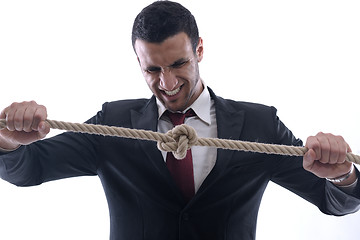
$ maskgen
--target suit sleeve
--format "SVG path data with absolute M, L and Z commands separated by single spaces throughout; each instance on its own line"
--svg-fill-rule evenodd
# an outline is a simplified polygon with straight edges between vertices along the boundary
M 359 183 L 352 195 L 346 193 L 325 179 L 320 178 L 302 168 L 302 157 L 279 157 L 272 166 L 272 181 L 284 187 L 317 206 L 323 213 L 339 216 L 355 212 L 360 208 L 360 187 Z M 291 131 L 282 123 L 276 115 L 276 109 L 273 109 L 274 129 L 278 144 L 301 146 L 303 144 L 301 140 L 295 138 Z M 356 169 L 358 176 L 360 175 L 357 169 Z
M 38 185 L 44 182 L 60 179 L 78 176 L 97 175 L 97 137 L 92 135 L 75 133 L 64 133 L 54 137 L 39 141 L 26 146 L 22 146 L 18 149 L 12 152 L 6 153 L 0 153 L 0 177 L 9 182 L 18 186 L 29 186 Z M 88 121 L 95 124 L 101 114 L 99 114 Z

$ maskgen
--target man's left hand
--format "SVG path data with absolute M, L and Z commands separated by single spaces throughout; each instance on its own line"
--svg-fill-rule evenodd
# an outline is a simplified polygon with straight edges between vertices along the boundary
M 327 134 L 320 132 L 316 136 L 312 136 L 308 137 L 305 147 L 309 149 L 304 156 L 303 161 L 303 165 L 304 169 L 314 174 L 319 177 L 332 179 L 337 178 L 344 176 L 350 172 L 352 168 L 352 163 L 345 160 L 346 153 L 351 152 L 351 148 L 341 136 L 336 136 L 332 134 Z M 353 171 L 350 177 L 338 183 L 335 183 L 336 185 L 343 186 L 349 185 L 355 182 L 357 178 L 355 171 Z

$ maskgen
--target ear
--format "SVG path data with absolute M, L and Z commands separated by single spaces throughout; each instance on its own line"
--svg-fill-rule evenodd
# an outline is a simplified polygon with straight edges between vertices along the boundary
M 203 45 L 203 40 L 200 36 L 199 38 L 199 41 L 196 49 L 196 53 L 198 62 L 201 62 L 203 58 L 203 50 L 204 52 Z

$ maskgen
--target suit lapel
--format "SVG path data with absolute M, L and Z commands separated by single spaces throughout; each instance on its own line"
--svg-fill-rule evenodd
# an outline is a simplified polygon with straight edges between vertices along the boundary
M 157 173 L 161 175 L 164 179 L 165 184 L 169 185 L 167 192 L 172 191 L 176 196 L 180 202 L 184 201 L 182 196 L 167 168 L 167 167 L 160 150 L 158 150 L 156 142 L 150 141 L 138 140 L 141 147 L 147 156 L 149 161 L 152 163 Z M 153 96 L 140 112 L 132 111 L 131 114 L 131 120 L 133 128 L 138 129 L 142 129 L 146 130 L 157 131 L 158 119 L 158 111 L 155 97 Z
M 140 112 L 132 110 L 131 113 L 131 120 L 133 128 L 146 130 L 157 131 L 158 114 L 155 97 L 152 97 L 149 101 Z M 150 141 L 138 140 L 142 148 L 148 157 L 153 163 L 158 171 L 163 172 L 162 168 L 164 164 L 163 158 L 160 151 L 157 149 L 156 142 Z
M 227 101 L 221 98 L 216 96 L 209 87 L 209 91 L 212 99 L 214 100 L 216 112 L 217 128 L 218 134 L 218 138 L 227 139 L 232 139 L 236 140 L 239 139 L 243 126 L 245 112 L 234 109 Z M 203 183 L 198 192 L 199 195 L 215 182 L 222 174 L 224 170 L 229 162 L 234 152 L 229 150 L 218 149 L 216 162 L 214 167 L 208 176 Z

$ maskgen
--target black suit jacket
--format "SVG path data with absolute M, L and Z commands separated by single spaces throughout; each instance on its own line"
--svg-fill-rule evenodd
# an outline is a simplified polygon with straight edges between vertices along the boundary
M 342 215 L 356 211 L 359 207 L 359 195 L 351 196 L 344 193 L 330 183 L 302 169 L 302 158 L 241 152 L 218 149 L 216 164 L 192 200 L 187 205 L 175 184 L 157 147 L 155 142 L 72 133 L 65 133 L 55 137 L 22 147 L 14 152 L 0 155 L 0 176 L 6 180 L 20 186 L 36 185 L 48 181 L 75 176 L 96 175 L 100 177 L 107 199 L 110 211 L 111 225 L 110 239 L 138 240 L 143 239 L 163 240 L 182 239 L 186 240 L 195 239 L 225 239 L 230 240 L 255 239 L 257 214 L 263 193 L 269 181 L 275 182 L 314 204 L 325 214 Z M 215 102 L 219 138 L 232 139 L 290 145 L 302 145 L 276 116 L 276 109 L 262 105 L 226 100 L 216 96 L 210 89 L 210 93 Z M 103 104 L 103 110 L 87 122 L 91 123 L 118 126 L 156 131 L 158 114 L 155 98 L 149 99 L 125 100 Z

